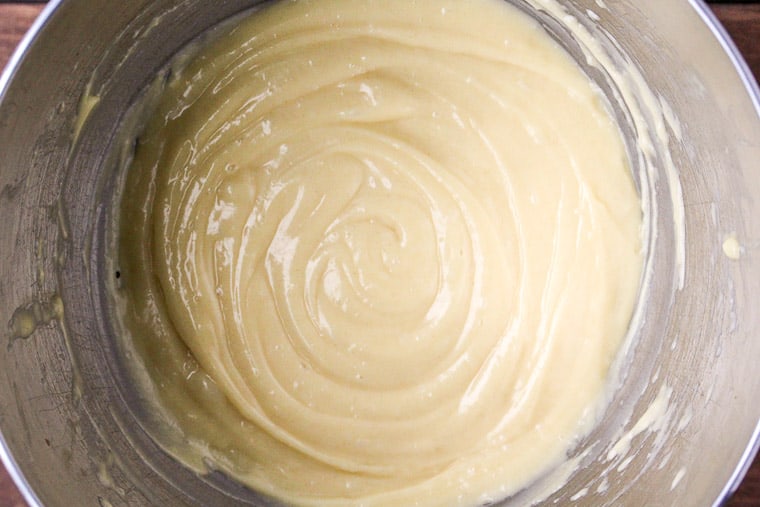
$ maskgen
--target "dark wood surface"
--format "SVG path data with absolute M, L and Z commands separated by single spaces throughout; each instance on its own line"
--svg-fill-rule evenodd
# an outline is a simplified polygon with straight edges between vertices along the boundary
M 760 4 L 740 3 L 724 3 L 711 7 L 731 36 L 757 78 L 760 79 Z M 0 68 L 4 67 L 14 49 L 28 28 L 42 9 L 42 4 L 0 4 Z M 760 507 L 760 458 L 756 458 L 739 489 L 727 505 L 731 507 Z M 4 468 L 0 464 L 0 507 L 25 507 L 26 504 Z

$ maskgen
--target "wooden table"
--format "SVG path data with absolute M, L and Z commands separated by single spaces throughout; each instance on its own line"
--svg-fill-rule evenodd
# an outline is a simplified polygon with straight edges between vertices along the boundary
M 756 76 L 760 81 L 760 3 L 744 3 L 738 4 L 723 3 L 712 7 L 717 16 L 731 35 Z M 3 68 L 20 39 L 42 9 L 40 4 L 26 4 L 0 3 L 0 68 Z M 734 497 L 728 502 L 727 507 L 739 507 L 760 506 L 760 456 L 755 461 Z M 0 507 L 24 507 L 26 504 L 4 468 L 0 464 Z

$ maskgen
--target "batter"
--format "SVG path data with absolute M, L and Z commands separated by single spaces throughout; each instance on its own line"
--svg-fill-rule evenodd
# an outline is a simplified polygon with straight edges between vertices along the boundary
M 137 145 L 122 195 L 119 231 L 120 319 L 146 373 L 168 426 L 156 439 L 195 469 L 216 468 L 259 491 L 297 505 L 475 505 L 512 495 L 561 461 L 577 438 L 590 430 L 604 402 L 605 382 L 627 329 L 638 291 L 641 267 L 641 210 L 620 133 L 595 88 L 569 57 L 535 22 L 501 0 L 307 0 L 280 2 L 248 17 L 204 48 L 185 67 L 172 74 Z

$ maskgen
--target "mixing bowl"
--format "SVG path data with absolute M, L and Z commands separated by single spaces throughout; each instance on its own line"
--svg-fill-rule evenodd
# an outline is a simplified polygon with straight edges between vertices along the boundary
M 608 98 L 626 139 L 647 218 L 647 271 L 628 347 L 621 358 L 620 381 L 596 430 L 573 446 L 566 462 L 505 504 L 523 505 L 536 501 L 584 505 L 717 505 L 727 498 L 746 470 L 758 446 L 760 319 L 756 301 L 760 295 L 760 91 L 735 49 L 704 3 L 669 0 L 566 0 L 562 2 L 515 0 L 511 2 L 537 19 L 571 54 Z M 271 503 L 216 471 L 199 477 L 156 446 L 141 424 L 148 406 L 132 385 L 113 327 L 107 281 L 116 276 L 109 262 L 109 227 L 118 174 L 129 151 L 116 134 L 130 106 L 172 55 L 211 26 L 258 3 L 253 0 L 133 0 L 128 2 L 70 0 L 50 2 L 0 79 L 0 322 L 6 323 L 0 355 L 0 454 L 30 505 L 267 505 Z

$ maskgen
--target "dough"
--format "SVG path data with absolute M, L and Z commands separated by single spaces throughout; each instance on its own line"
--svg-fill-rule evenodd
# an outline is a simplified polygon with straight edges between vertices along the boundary
M 642 262 L 641 209 L 620 133 L 597 90 L 569 57 L 532 19 L 500 0 L 309 0 L 280 2 L 250 16 L 201 49 L 185 67 L 172 74 L 137 145 L 122 193 L 119 224 L 120 314 L 126 337 L 152 381 L 144 395 L 154 397 L 174 431 L 156 431 L 159 443 L 198 470 L 209 463 L 256 490 L 299 505 L 472 505 L 514 494 L 561 461 L 576 439 L 591 429 L 602 407 L 611 365 L 626 333 L 638 292 Z

